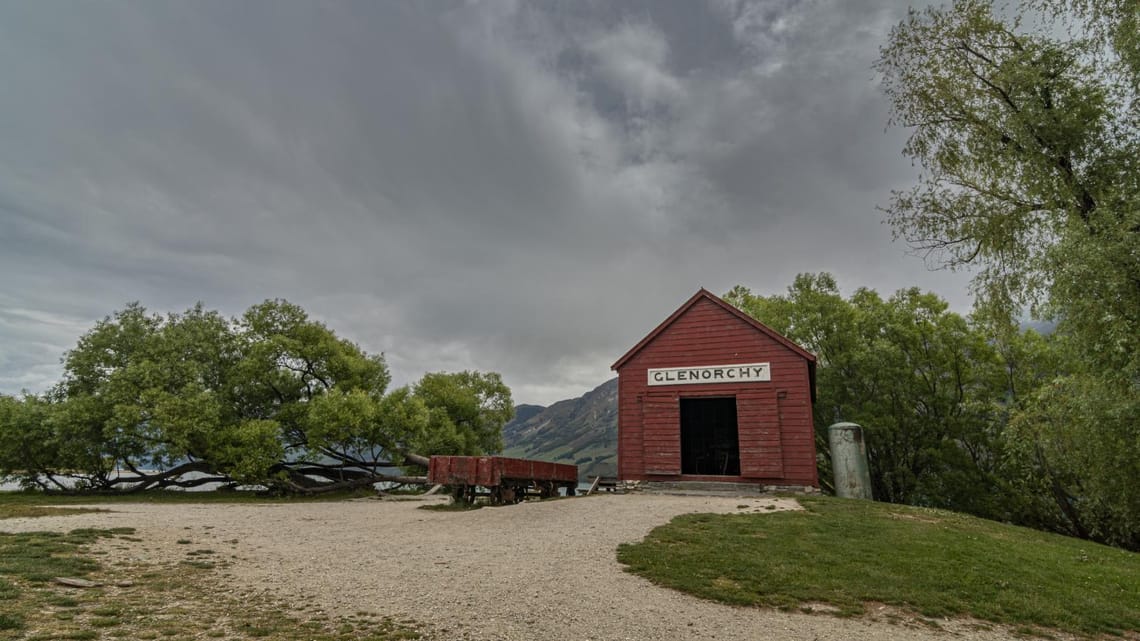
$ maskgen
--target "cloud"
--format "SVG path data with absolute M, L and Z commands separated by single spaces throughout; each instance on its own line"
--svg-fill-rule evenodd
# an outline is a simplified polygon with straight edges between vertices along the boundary
M 670 73 L 666 65 L 669 47 L 664 35 L 649 24 L 624 23 L 615 28 L 600 32 L 585 44 L 584 48 L 596 66 L 596 71 L 600 80 L 608 85 L 610 90 L 624 96 L 632 111 L 651 114 L 658 109 L 667 108 L 670 103 L 684 99 L 681 82 Z
M 780 292 L 798 271 L 833 270 L 846 287 L 932 286 L 961 309 L 969 303 L 962 276 L 923 273 L 890 238 L 874 207 L 914 175 L 900 155 L 901 132 L 883 133 L 887 109 L 869 67 L 887 30 L 905 11 L 904 3 L 692 2 L 593 3 L 207 2 L 188 4 L 111 2 L 94 5 L 10 4 L 0 7 L 0 75 L 6 79 L 0 139 L 0 303 L 0 391 L 44 388 L 58 376 L 58 356 L 97 320 L 135 299 L 155 311 L 181 311 L 198 301 L 232 315 L 265 298 L 286 297 L 370 351 L 384 352 L 399 383 L 413 381 L 426 371 L 472 368 L 501 371 L 520 401 L 547 403 L 591 388 L 609 376 L 608 365 L 702 285 L 718 292 L 740 282 L 762 292 Z

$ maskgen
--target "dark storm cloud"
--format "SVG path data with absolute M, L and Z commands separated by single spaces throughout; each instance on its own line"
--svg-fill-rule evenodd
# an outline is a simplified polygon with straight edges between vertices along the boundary
M 200 300 L 231 315 L 264 298 L 286 297 L 371 351 L 384 351 L 399 381 L 413 380 L 427 370 L 472 368 L 502 371 L 519 401 L 550 402 L 601 383 L 611 362 L 701 285 L 720 292 L 739 282 L 763 292 L 781 291 L 798 271 L 832 270 L 850 288 L 866 284 L 886 291 L 912 283 L 934 288 L 961 308 L 967 304 L 960 277 L 926 273 L 890 239 L 873 207 L 914 176 L 899 154 L 901 132 L 883 133 L 887 112 L 871 67 L 881 41 L 905 5 L 874 2 L 735 2 L 669 3 L 162 2 L 6 3 L 0 11 L 0 255 L 0 391 L 44 388 L 58 376 L 58 358 L 91 323 L 134 299 L 157 311 L 179 311 Z

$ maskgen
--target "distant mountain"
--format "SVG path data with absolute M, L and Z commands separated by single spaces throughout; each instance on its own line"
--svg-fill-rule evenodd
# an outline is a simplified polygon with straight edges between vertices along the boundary
M 546 409 L 545 406 L 525 404 L 522 404 L 515 406 L 515 413 L 511 423 L 524 423 L 536 414 L 540 413 Z
M 616 476 L 617 428 L 617 379 L 615 378 L 578 398 L 560 401 L 548 407 L 529 405 L 516 406 L 516 417 L 503 428 L 504 456 L 516 457 L 577 464 L 581 480 L 593 475 Z

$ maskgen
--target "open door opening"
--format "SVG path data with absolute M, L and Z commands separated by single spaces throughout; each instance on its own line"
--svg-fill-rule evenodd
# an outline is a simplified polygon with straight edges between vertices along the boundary
M 721 398 L 680 398 L 680 407 L 682 474 L 736 476 L 740 475 L 740 464 L 736 401 L 735 397 Z

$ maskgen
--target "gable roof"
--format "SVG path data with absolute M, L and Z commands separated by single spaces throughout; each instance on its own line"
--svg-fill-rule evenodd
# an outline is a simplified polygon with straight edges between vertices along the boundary
M 703 287 L 659 325 L 615 362 L 610 369 L 617 370 L 639 352 L 652 342 L 671 325 L 702 300 L 708 300 L 760 332 L 764 334 L 808 361 L 812 400 L 815 401 L 815 381 L 816 357 L 812 354 L 782 335 L 708 291 Z

